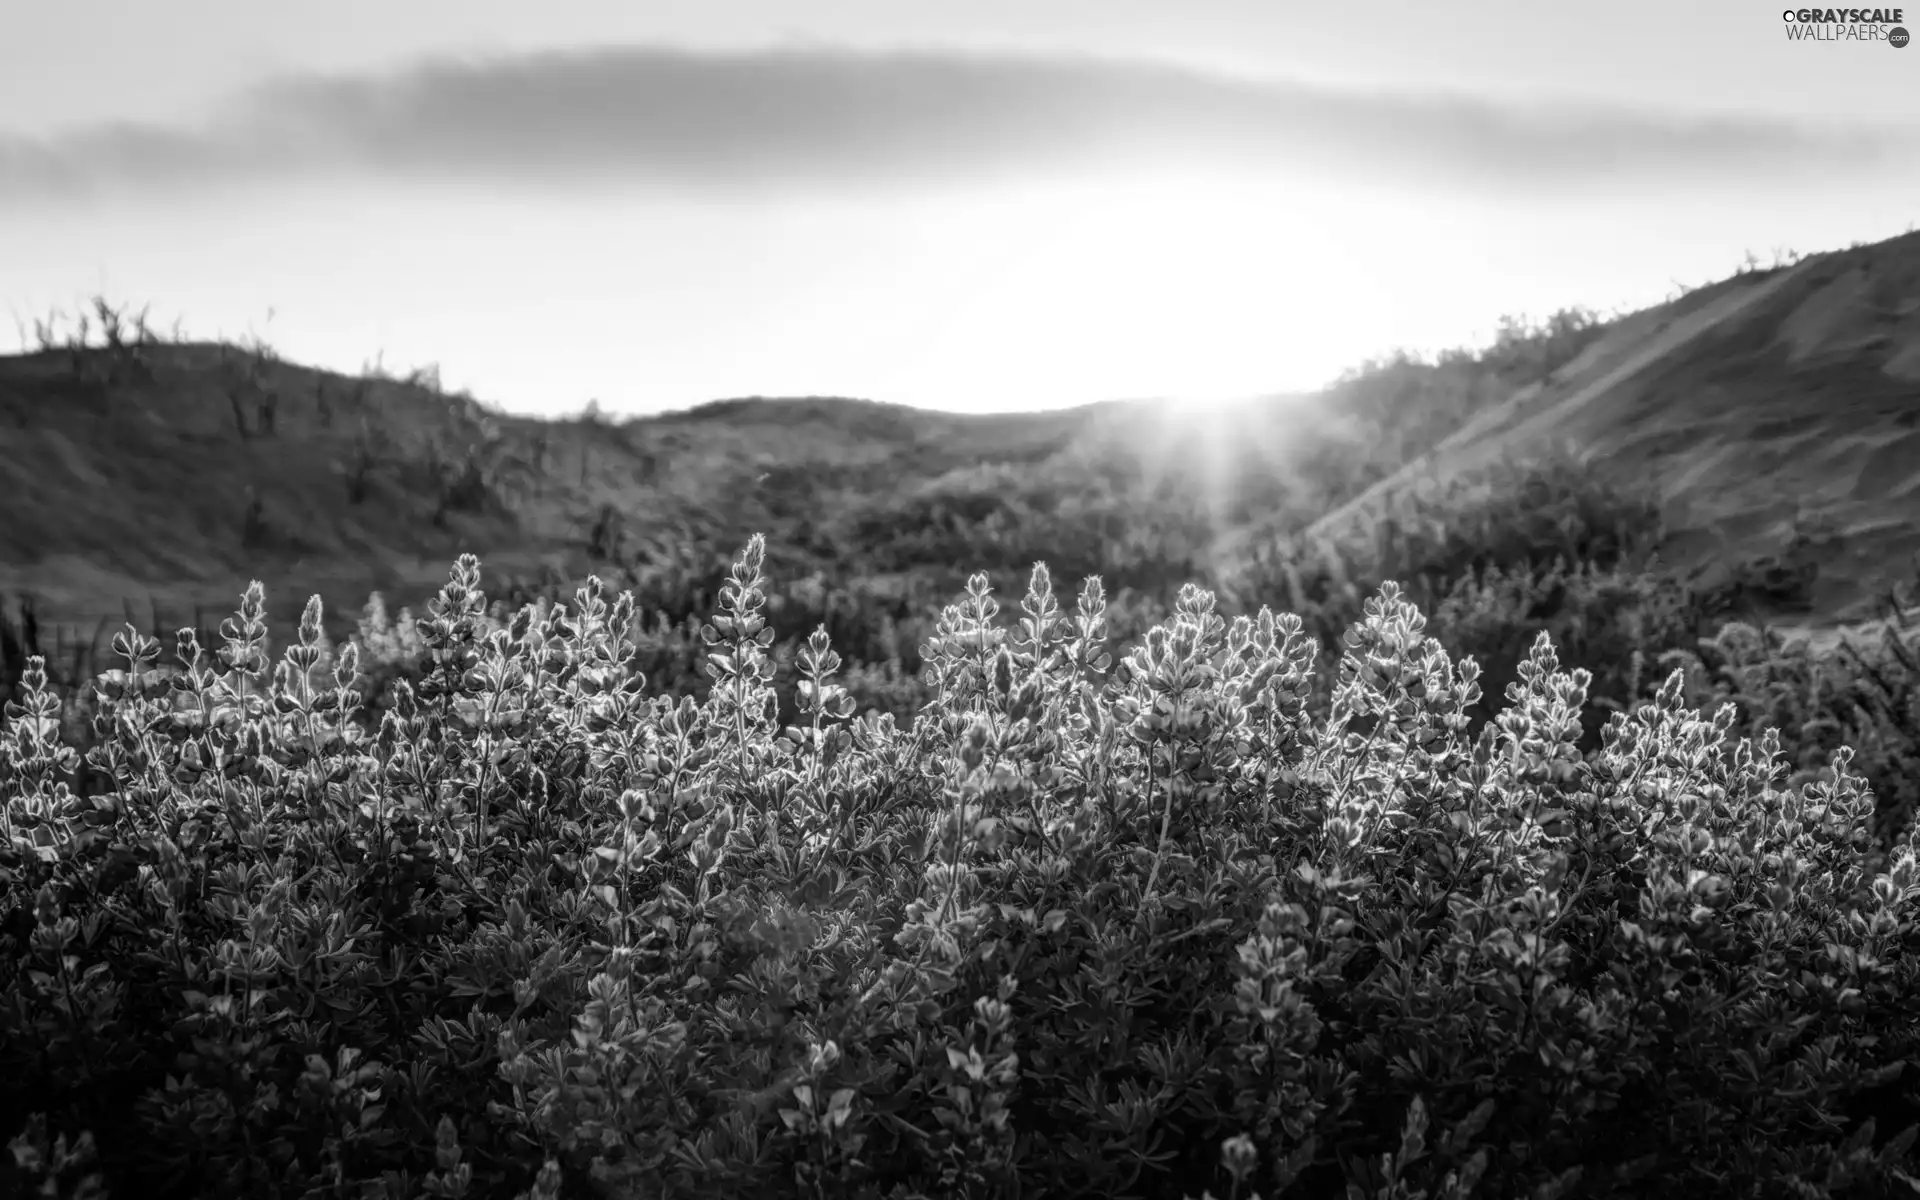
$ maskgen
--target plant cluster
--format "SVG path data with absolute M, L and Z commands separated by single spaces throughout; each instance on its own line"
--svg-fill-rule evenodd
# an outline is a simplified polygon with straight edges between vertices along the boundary
M 152 383 L 156 374 L 150 351 L 164 342 L 149 322 L 150 305 L 134 310 L 128 305 L 116 305 L 98 294 L 81 305 L 72 317 L 57 309 L 32 321 L 30 338 L 24 324 L 18 332 L 22 346 L 41 354 L 59 354 L 65 358 L 69 382 L 91 392 L 119 385 Z M 176 324 L 173 340 L 180 338 Z
M 1897 588 L 1883 620 L 1871 636 L 1844 632 L 1833 650 L 1816 650 L 1811 640 L 1741 623 L 1728 624 L 1690 649 L 1674 651 L 1662 663 L 1685 668 L 1690 697 L 1699 703 L 1736 703 L 1749 728 L 1774 727 L 1786 731 L 1793 766 L 1801 772 L 1818 771 L 1843 746 L 1855 755 L 1879 802 L 1875 828 L 1883 842 L 1911 824 L 1920 805 L 1920 624 L 1912 598 Z
M 534 466 L 502 433 L 496 420 L 484 414 L 477 415 L 458 432 L 451 435 L 430 434 L 422 458 L 432 478 L 435 501 L 432 519 L 436 526 L 443 524 L 451 512 L 480 512 L 503 508 L 539 485 L 540 477 Z
M 824 531 L 823 541 L 839 550 L 838 557 L 881 572 L 925 569 L 931 565 L 965 563 L 1005 578 L 1042 558 L 1058 564 L 1063 576 L 1078 578 L 1098 574 L 1115 586 L 1173 591 L 1205 570 L 1205 552 L 1216 532 L 1199 506 L 1176 486 L 1120 488 L 1084 468 L 1057 462 L 1038 477 L 1005 465 L 953 472 L 902 495 L 858 509 Z
M 221 392 L 228 401 L 237 434 L 244 443 L 258 437 L 276 437 L 279 397 L 275 381 L 283 360 L 261 336 L 254 335 L 242 343 L 221 342 L 217 347 L 216 375 Z
M 112 784 L 83 798 L 41 663 L 30 664 L 0 734 L 0 1117 L 16 1191 L 65 1196 L 1322 1196 L 1891 1196 L 1916 1187 L 1913 988 L 1920 870 L 1911 833 L 1884 851 L 1869 844 L 1870 795 L 1841 747 L 1826 778 L 1788 787 L 1779 735 L 1734 738 L 1731 705 L 1703 717 L 1676 668 L 1647 703 L 1611 714 L 1592 753 L 1578 747 L 1591 678 L 1535 639 L 1495 719 L 1471 733 L 1480 670 L 1446 652 L 1396 586 L 1384 584 L 1343 639 L 1325 714 L 1309 708 L 1321 649 L 1296 616 L 1226 616 L 1197 585 L 1121 659 L 1106 653 L 1106 596 L 1094 579 L 1065 607 L 1038 565 L 1010 625 L 982 574 L 940 616 L 921 653 L 929 701 L 908 720 L 855 713 L 830 636 L 818 630 L 780 681 L 756 536 L 704 622 L 706 697 L 662 695 L 644 678 L 635 599 L 590 580 L 567 605 L 527 604 L 495 628 L 470 555 L 410 631 L 427 669 L 363 724 L 359 641 L 329 647 L 317 598 L 275 662 L 256 584 L 211 650 L 183 630 L 168 674 L 159 643 L 128 628 L 95 686 L 88 766 Z
M 1798 527 L 1778 555 L 1740 565 L 1732 582 L 1688 582 L 1660 562 L 1655 549 L 1663 532 L 1657 506 L 1603 482 L 1576 459 L 1553 457 L 1497 468 L 1486 481 L 1456 480 L 1431 492 L 1397 495 L 1357 541 L 1280 539 L 1266 548 L 1224 587 L 1236 608 L 1271 603 L 1298 614 L 1324 645 L 1331 646 L 1362 613 L 1365 597 L 1390 578 L 1430 617 L 1430 633 L 1451 652 L 1482 664 L 1492 697 L 1504 693 L 1538 634 L 1549 633 L 1564 661 L 1591 674 L 1580 749 L 1595 750 L 1609 713 L 1629 710 L 1649 696 L 1662 671 L 1685 666 L 1689 701 L 1704 707 L 1733 703 L 1737 733 L 1756 739 L 1776 727 L 1797 770 L 1813 770 L 1848 745 L 1879 802 L 1875 834 L 1882 846 L 1914 817 L 1920 756 L 1919 624 L 1913 599 L 1897 588 L 1883 603 L 1888 618 L 1870 638 L 1846 633 L 1832 647 L 1751 620 L 1729 620 L 1731 595 L 1762 590 L 1746 579 L 1790 562 L 1805 589 L 1806 552 L 1821 532 Z M 1476 728 L 1495 714 L 1485 701 L 1470 708 Z

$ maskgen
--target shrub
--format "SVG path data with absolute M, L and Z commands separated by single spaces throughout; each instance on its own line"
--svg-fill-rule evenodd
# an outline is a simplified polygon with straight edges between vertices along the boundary
M 416 628 L 426 661 L 369 730 L 357 723 L 360 646 L 327 657 L 318 600 L 274 662 L 255 584 L 211 655 L 183 631 L 175 676 L 158 674 L 159 644 L 129 628 L 114 644 L 125 665 L 98 678 L 92 763 L 114 787 L 82 801 L 41 664 L 31 663 L 0 733 L 0 1130 L 15 1130 L 11 1187 L 174 1196 L 383 1195 L 1282 1195 L 1884 1195 L 1912 1180 L 1915 1098 L 1899 1071 L 1916 1050 L 1913 904 L 1920 881 L 1911 835 L 1877 866 L 1865 850 L 1870 800 L 1843 747 L 1827 779 L 1784 788 L 1779 736 L 1732 740 L 1733 708 L 1695 713 L 1675 670 L 1648 703 L 1609 717 L 1596 754 L 1576 748 L 1590 678 L 1537 638 L 1493 723 L 1469 736 L 1480 671 L 1450 657 L 1391 583 L 1345 636 L 1326 717 L 1308 711 L 1318 647 L 1293 615 L 1222 616 L 1196 586 L 1118 662 L 1104 651 L 1106 600 L 1096 579 L 1064 608 L 1038 566 L 1011 627 L 982 575 L 943 613 L 922 651 L 931 699 L 910 721 L 855 715 L 828 635 L 809 636 L 796 661 L 795 721 L 779 719 L 759 538 L 753 539 L 704 624 L 706 698 L 650 695 L 637 661 L 635 602 L 590 580 L 567 606 L 528 606 L 491 624 L 476 560 L 464 556 Z
M 1912 822 L 1920 796 L 1920 626 L 1896 603 L 1892 616 L 1872 637 L 1843 631 L 1834 650 L 1816 650 L 1809 639 L 1740 623 L 1728 624 L 1713 636 L 1666 655 L 1663 662 L 1685 668 L 1693 700 L 1737 705 L 1746 729 L 1779 728 L 1791 738 L 1791 766 L 1804 775 L 1821 770 L 1843 746 L 1856 755 L 1879 803 L 1875 823 L 1877 840 L 1886 845 Z
M 1436 606 L 1432 623 L 1434 635 L 1454 654 L 1472 657 L 1483 666 L 1492 696 L 1503 695 L 1541 632 L 1549 634 L 1564 661 L 1589 671 L 1591 705 L 1584 713 L 1579 744 L 1583 750 L 1596 749 L 1609 712 L 1627 711 L 1645 697 L 1656 666 L 1668 652 L 1697 642 L 1699 615 L 1687 590 L 1660 573 L 1586 563 L 1570 566 L 1558 561 L 1549 566 L 1490 567 L 1460 579 Z M 1494 718 L 1494 709 L 1485 700 L 1469 709 L 1477 723 Z

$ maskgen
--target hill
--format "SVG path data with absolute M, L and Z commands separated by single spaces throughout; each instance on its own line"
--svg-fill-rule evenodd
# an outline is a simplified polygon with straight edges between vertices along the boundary
M 1098 571 L 1113 585 L 1155 588 L 1186 577 L 1231 577 L 1258 548 L 1288 537 L 1364 547 L 1394 507 L 1435 488 L 1486 487 L 1494 463 L 1535 460 L 1552 445 L 1613 486 L 1655 499 L 1664 523 L 1659 553 L 1708 589 L 1731 569 L 1785 572 L 1805 584 L 1762 599 L 1759 615 L 1817 626 L 1865 617 L 1920 546 L 1920 240 L 1911 236 L 1738 275 L 1645 311 L 1605 321 L 1579 311 L 1506 327 L 1492 346 L 1423 360 L 1402 356 L 1366 365 L 1322 393 L 1201 407 L 1170 401 L 1115 402 L 1050 413 L 961 416 L 842 398 L 737 399 L 621 422 L 590 412 L 556 421 L 512 416 L 440 387 L 433 371 L 345 376 L 284 361 L 267 347 L 162 341 L 130 327 L 102 301 L 91 324 L 32 353 L 0 358 L 0 593 L 30 596 L 42 626 L 84 629 L 126 617 L 147 628 L 217 621 L 251 577 L 265 582 L 274 622 L 290 622 L 313 591 L 345 622 L 376 588 L 397 604 L 417 603 L 439 586 L 455 553 L 479 553 L 490 579 L 577 577 L 590 569 L 670 561 L 696 573 L 715 570 L 755 531 L 768 533 L 772 571 L 785 576 L 911 577 L 952 588 L 971 566 L 1010 574 L 1043 557 L 1065 578 Z
M 1769 565 L 1804 577 L 1801 602 L 1765 614 L 1816 628 L 1867 617 L 1892 585 L 1912 579 L 1920 545 L 1920 233 L 1812 257 L 1776 270 L 1748 272 L 1610 323 L 1582 353 L 1539 382 L 1489 405 L 1426 452 L 1311 524 L 1304 535 L 1337 541 L 1361 534 L 1389 508 L 1433 481 L 1469 477 L 1502 458 L 1525 457 L 1544 443 L 1557 443 L 1602 479 L 1655 498 L 1665 520 L 1661 558 L 1703 587 L 1720 586 L 1740 564 Z
M 683 535 L 735 549 L 755 527 L 790 533 L 799 518 L 845 496 L 890 497 L 906 479 L 932 477 L 982 460 L 1020 462 L 1053 453 L 1083 419 L 1072 413 L 966 418 L 851 400 L 734 400 L 623 424 L 595 416 L 553 421 L 508 416 L 438 387 L 431 375 L 347 377 L 283 361 L 263 347 L 157 343 L 60 347 L 0 359 L 0 492 L 8 497 L 0 532 L 0 591 L 30 596 L 45 627 L 118 619 L 129 603 L 179 622 L 201 609 L 228 611 L 249 577 L 264 580 L 277 618 L 295 614 L 310 591 L 355 609 L 376 588 L 409 603 L 438 587 L 454 554 L 479 552 L 493 575 L 582 570 L 627 544 Z

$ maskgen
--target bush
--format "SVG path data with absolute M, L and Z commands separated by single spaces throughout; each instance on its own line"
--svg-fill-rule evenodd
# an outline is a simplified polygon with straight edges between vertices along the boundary
M 1491 568 L 1460 579 L 1438 604 L 1432 621 L 1433 635 L 1455 655 L 1470 656 L 1483 666 L 1491 695 L 1503 696 L 1540 633 L 1548 633 L 1563 660 L 1588 671 L 1591 706 L 1584 712 L 1579 746 L 1588 751 L 1595 749 L 1610 712 L 1628 711 L 1646 696 L 1656 664 L 1667 651 L 1691 645 L 1697 638 L 1698 618 L 1686 589 L 1658 573 L 1585 563 L 1571 567 L 1559 561 L 1548 567 Z M 1495 708 L 1484 700 L 1469 710 L 1477 723 L 1494 719 Z
M 0 1130 L 16 1130 L 10 1187 L 52 1194 L 185 1196 L 940 1195 L 1523 1196 L 1888 1195 L 1913 1182 L 1915 921 L 1920 872 L 1911 835 L 1877 863 L 1865 844 L 1871 801 L 1842 748 L 1827 779 L 1786 788 L 1779 735 L 1732 741 L 1733 709 L 1695 713 L 1676 669 L 1647 704 L 1609 716 L 1596 754 L 1577 749 L 1590 678 L 1537 638 L 1493 723 L 1469 736 L 1480 671 L 1445 652 L 1395 585 L 1385 584 L 1344 639 L 1325 718 L 1308 711 L 1319 647 L 1293 615 L 1222 616 L 1197 586 L 1119 662 L 1105 652 L 1105 598 L 1097 579 L 1066 609 L 1040 566 L 1009 628 L 983 575 L 942 613 L 922 652 L 931 700 L 909 721 L 854 714 L 829 637 L 811 635 L 796 658 L 795 721 L 778 719 L 760 539 L 753 539 L 704 624 L 706 698 L 648 694 L 631 599 L 590 582 L 569 606 L 525 606 L 495 628 L 469 556 L 416 625 L 427 664 L 368 729 L 359 724 L 360 646 L 326 656 L 317 599 L 277 662 L 268 661 L 258 584 L 211 655 L 183 632 L 177 675 L 158 674 L 159 644 L 130 629 L 115 645 L 125 665 L 100 677 L 91 763 L 114 787 L 82 801 L 41 664 L 31 663 L 1 732 Z
M 1780 728 L 1791 740 L 1790 765 L 1804 776 L 1821 770 L 1843 746 L 1853 751 L 1879 803 L 1875 826 L 1877 840 L 1886 845 L 1912 823 L 1920 796 L 1920 627 L 1896 604 L 1893 616 L 1871 637 L 1843 632 L 1835 650 L 1817 651 L 1810 640 L 1740 623 L 1725 625 L 1716 635 L 1665 656 L 1665 662 L 1685 668 L 1691 697 L 1701 703 L 1732 703 L 1738 707 L 1745 729 Z

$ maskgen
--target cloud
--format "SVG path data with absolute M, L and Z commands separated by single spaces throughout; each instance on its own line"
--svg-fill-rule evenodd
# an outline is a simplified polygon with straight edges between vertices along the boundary
M 1913 127 L 1818 128 L 1775 119 L 1671 115 L 1592 106 L 1498 102 L 1453 94 L 1344 91 L 1296 82 L 1249 80 L 1133 61 L 924 51 L 873 53 L 807 47 L 721 54 L 639 47 L 465 61 L 433 60 L 387 75 L 281 78 L 232 98 L 197 128 L 122 123 L 34 138 L 0 137 L 0 200 L 254 183 L 317 173 L 536 186 L 608 182 L 700 189 L 862 189 L 1053 177 L 1078 178 L 1198 171 L 1271 178 L 1292 175 L 1527 189 L 1686 183 L 1783 184 L 1913 168 Z

